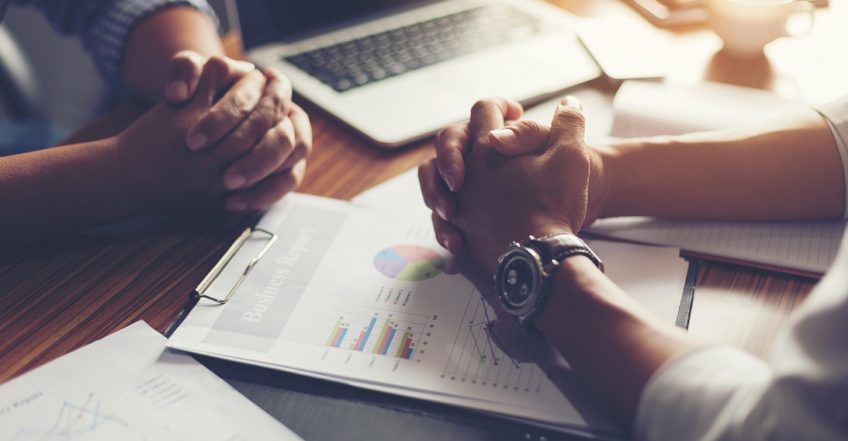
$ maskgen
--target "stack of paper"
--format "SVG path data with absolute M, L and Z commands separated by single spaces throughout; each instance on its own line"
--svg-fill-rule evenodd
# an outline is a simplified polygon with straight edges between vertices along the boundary
M 77 440 L 99 441 L 134 440 L 262 441 L 267 440 L 298 440 L 297 436 L 190 357 L 165 351 L 166 339 L 143 322 L 137 323 L 0 386 L 0 439 L 14 441 Z

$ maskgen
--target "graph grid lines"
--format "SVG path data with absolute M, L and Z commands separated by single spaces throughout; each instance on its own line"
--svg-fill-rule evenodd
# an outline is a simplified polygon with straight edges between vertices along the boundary
M 472 295 L 466 308 L 464 325 L 457 332 L 452 349 L 442 375 L 445 379 L 482 386 L 529 392 L 539 392 L 546 377 L 542 368 L 533 362 L 523 361 L 539 350 L 536 342 L 516 344 L 512 346 L 521 347 L 521 354 L 513 354 L 507 351 L 499 335 L 503 333 L 495 330 L 495 321 L 490 318 L 495 316 L 486 302 L 480 295 Z M 510 322 L 509 326 L 518 327 Z

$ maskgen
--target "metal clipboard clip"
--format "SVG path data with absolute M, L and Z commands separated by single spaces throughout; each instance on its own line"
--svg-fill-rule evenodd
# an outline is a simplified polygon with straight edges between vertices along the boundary
M 213 268 L 200 283 L 195 290 L 198 299 L 204 298 L 212 301 L 220 305 L 226 304 L 232 297 L 246 278 L 249 273 L 255 266 L 265 255 L 278 239 L 278 236 L 274 232 L 259 228 L 247 228 L 241 234 L 233 243 L 222 257 Z M 260 251 L 247 265 L 238 280 L 223 299 L 210 296 L 205 294 L 206 291 L 232 260 L 245 243 L 255 234 L 253 233 L 262 233 L 268 237 L 267 243 Z

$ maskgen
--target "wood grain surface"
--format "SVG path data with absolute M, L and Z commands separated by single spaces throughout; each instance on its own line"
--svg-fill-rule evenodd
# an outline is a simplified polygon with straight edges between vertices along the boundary
M 39 244 L 0 258 L 0 383 L 141 319 L 162 332 L 181 308 L 188 295 L 234 238 L 244 221 L 206 219 L 202 220 L 142 219 L 99 231 Z M 831 10 L 819 11 L 815 31 L 808 37 L 777 42 L 769 48 L 767 60 L 735 60 L 716 53 L 721 44 L 712 33 L 701 27 L 674 32 L 657 31 L 674 43 L 670 78 L 682 81 L 714 80 L 774 90 L 783 95 L 819 102 L 848 92 L 848 67 L 834 55 L 844 52 L 848 19 L 843 2 L 833 2 Z M 815 281 L 722 265 L 705 265 L 699 273 L 690 329 L 698 337 L 732 343 L 763 356 L 788 313 L 807 296 Z M 433 155 L 430 141 L 394 151 L 379 150 L 309 105 L 316 143 L 302 192 L 345 199 L 406 170 Z M 554 1 L 581 16 L 619 16 L 642 21 L 634 12 L 614 1 Z M 604 90 L 613 94 L 614 84 Z

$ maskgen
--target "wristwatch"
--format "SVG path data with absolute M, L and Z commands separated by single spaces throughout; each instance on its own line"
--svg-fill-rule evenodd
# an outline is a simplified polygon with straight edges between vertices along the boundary
M 586 256 L 603 271 L 603 262 L 576 234 L 564 233 L 536 238 L 531 236 L 522 243 L 515 242 L 511 243 L 508 250 L 498 260 L 499 264 L 495 276 L 495 286 L 501 306 L 525 328 L 532 331 L 537 331 L 533 323 L 546 304 L 551 292 L 551 281 L 554 273 L 564 259 L 579 255 Z

